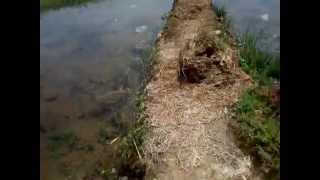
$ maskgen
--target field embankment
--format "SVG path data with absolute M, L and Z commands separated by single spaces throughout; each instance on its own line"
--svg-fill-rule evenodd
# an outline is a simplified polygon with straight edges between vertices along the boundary
M 247 74 L 243 72 L 239 64 L 240 56 L 234 41 L 229 34 L 225 32 L 224 26 L 212 10 L 212 2 L 208 0 L 176 0 L 163 31 L 159 36 L 156 46 L 156 53 L 153 60 L 152 76 L 146 87 L 145 112 L 147 116 L 145 121 L 149 127 L 143 146 L 144 158 L 147 162 L 146 179 L 169 179 L 233 179 L 240 178 L 244 179 L 252 177 L 252 169 L 253 165 L 250 157 L 245 155 L 237 146 L 235 138 L 228 125 L 232 119 L 231 115 L 232 107 L 238 100 L 242 93 L 250 87 L 251 79 Z

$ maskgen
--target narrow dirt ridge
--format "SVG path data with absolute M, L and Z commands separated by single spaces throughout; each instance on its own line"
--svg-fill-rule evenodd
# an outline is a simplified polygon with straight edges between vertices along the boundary
M 156 46 L 157 51 L 153 59 L 154 63 L 152 77 L 146 88 L 147 93 L 145 102 L 147 118 L 147 122 L 151 128 L 147 135 L 143 146 L 145 158 L 147 162 L 147 172 L 146 179 L 174 180 L 227 179 L 252 179 L 252 164 L 251 159 L 243 154 L 236 144 L 228 125 L 230 121 L 230 108 L 237 100 L 242 92 L 251 85 L 251 79 L 238 66 L 238 51 L 231 45 L 231 41 L 224 41 L 219 23 L 212 9 L 212 0 L 175 0 L 164 31 L 159 34 Z

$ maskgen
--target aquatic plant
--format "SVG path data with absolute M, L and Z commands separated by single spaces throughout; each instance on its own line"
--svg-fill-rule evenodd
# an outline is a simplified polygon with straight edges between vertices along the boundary
M 62 149 L 65 148 L 71 150 L 75 149 L 78 144 L 79 140 L 79 138 L 72 132 L 63 132 L 65 133 L 58 134 L 54 134 L 48 137 L 48 145 L 49 151 L 53 154 L 51 154 L 53 158 L 58 158 L 64 155 L 66 153 L 63 153 Z

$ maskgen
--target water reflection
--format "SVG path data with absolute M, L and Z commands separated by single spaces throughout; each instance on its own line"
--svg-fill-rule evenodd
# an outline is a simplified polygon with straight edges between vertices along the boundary
M 171 1 L 143 0 L 122 0 L 114 1 L 106 0 L 95 3 L 90 3 L 86 6 L 64 8 L 40 14 L 40 162 L 41 166 L 40 173 L 42 180 L 71 179 L 81 179 L 88 176 L 97 176 L 94 174 L 97 164 L 109 162 L 104 168 L 114 168 L 116 158 L 113 154 L 111 146 L 101 143 L 101 133 L 106 142 L 118 136 L 130 126 L 134 118 L 132 110 L 133 100 L 129 94 L 141 84 L 141 56 L 145 50 L 152 46 L 154 35 L 160 28 L 162 23 L 161 16 L 170 9 Z M 140 27 L 144 27 L 142 31 L 135 31 Z
M 252 32 L 256 35 L 261 39 L 260 45 L 264 50 L 269 51 L 276 53 L 280 53 L 280 0 L 217 0 L 213 2 L 220 6 L 224 5 L 232 20 L 232 24 L 235 28 L 234 32 L 241 33 L 248 31 Z

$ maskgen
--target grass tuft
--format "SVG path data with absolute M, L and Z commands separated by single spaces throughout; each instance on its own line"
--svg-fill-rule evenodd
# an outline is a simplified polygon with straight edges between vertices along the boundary
M 251 34 L 246 32 L 240 40 L 241 47 L 240 48 L 240 65 L 244 71 L 252 76 L 259 84 L 266 85 L 270 85 L 271 82 L 272 84 L 273 79 L 275 79 L 279 80 L 280 78 L 280 58 L 276 56 L 262 51 L 257 48 L 257 38 Z
M 222 7 L 214 5 L 213 8 L 213 9 L 215 13 L 218 18 L 226 18 L 227 16 L 227 12 L 224 6 L 220 6 Z
M 226 10 L 225 6 L 220 6 L 214 5 L 213 7 L 213 11 L 214 11 L 218 19 L 218 21 L 220 21 L 223 25 L 223 30 L 229 33 L 229 31 L 231 28 L 231 17 L 229 16 L 227 11 Z M 231 35 L 230 33 L 229 35 Z

